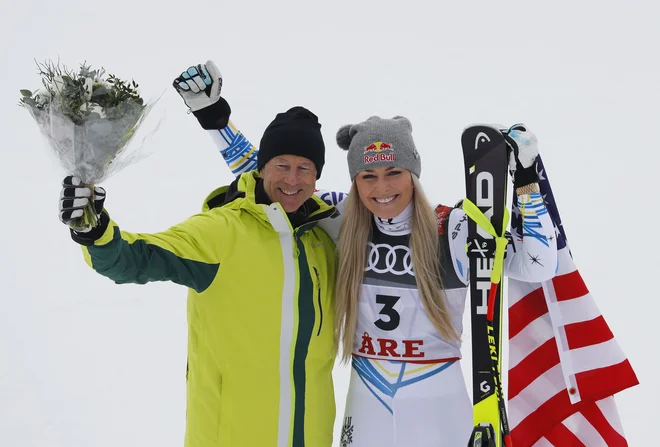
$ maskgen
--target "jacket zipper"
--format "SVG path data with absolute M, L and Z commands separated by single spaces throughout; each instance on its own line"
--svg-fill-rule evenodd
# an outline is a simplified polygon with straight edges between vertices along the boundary
M 317 270 L 316 267 L 312 267 L 315 273 L 317 281 L 316 285 L 317 295 L 317 300 L 319 309 L 320 317 L 319 330 L 318 328 L 317 336 L 319 336 L 322 328 L 323 320 L 323 312 L 321 300 L 320 289 L 320 278 Z

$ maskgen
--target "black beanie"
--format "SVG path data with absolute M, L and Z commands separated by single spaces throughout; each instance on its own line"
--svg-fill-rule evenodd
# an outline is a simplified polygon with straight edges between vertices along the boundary
M 279 113 L 266 129 L 260 142 L 257 160 L 257 167 L 260 171 L 270 159 L 280 155 L 295 155 L 307 158 L 313 162 L 317 170 L 317 179 L 320 178 L 325 159 L 325 147 L 320 129 L 321 125 L 316 115 L 304 107 L 296 106 L 283 113 Z

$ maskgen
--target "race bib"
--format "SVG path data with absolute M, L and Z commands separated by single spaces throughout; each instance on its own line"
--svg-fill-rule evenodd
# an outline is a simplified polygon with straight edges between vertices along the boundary
M 359 301 L 358 321 L 354 346 L 354 355 L 375 359 L 422 362 L 435 362 L 452 358 L 460 358 L 460 342 L 449 343 L 442 339 L 428 317 L 417 289 L 373 284 L 363 284 Z M 449 305 L 452 314 L 454 306 Z

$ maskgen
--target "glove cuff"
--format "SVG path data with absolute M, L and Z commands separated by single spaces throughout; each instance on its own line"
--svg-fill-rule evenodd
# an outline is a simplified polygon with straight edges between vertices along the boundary
M 228 103 L 224 98 L 220 97 L 214 104 L 193 112 L 194 115 L 199 122 L 202 128 L 207 130 L 222 129 L 226 127 L 229 121 L 231 109 Z
M 100 214 L 98 225 L 89 231 L 84 233 L 75 231 L 70 229 L 71 238 L 77 243 L 84 246 L 90 246 L 94 245 L 95 241 L 101 238 L 107 229 L 109 225 L 110 221 L 109 215 L 104 211 Z
M 523 168 L 518 162 L 518 166 L 514 174 L 514 186 L 516 189 L 530 184 L 537 183 L 539 179 L 536 168 L 536 161 L 529 168 Z

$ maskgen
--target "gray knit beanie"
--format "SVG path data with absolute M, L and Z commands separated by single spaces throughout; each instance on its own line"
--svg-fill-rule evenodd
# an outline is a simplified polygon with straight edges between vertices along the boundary
M 339 147 L 349 152 L 347 158 L 351 181 L 362 170 L 383 166 L 388 167 L 393 166 L 409 170 L 419 178 L 421 171 L 421 160 L 414 143 L 412 136 L 412 125 L 408 119 L 399 115 L 391 119 L 383 119 L 377 116 L 373 116 L 361 123 L 343 126 L 338 130 L 336 138 Z

